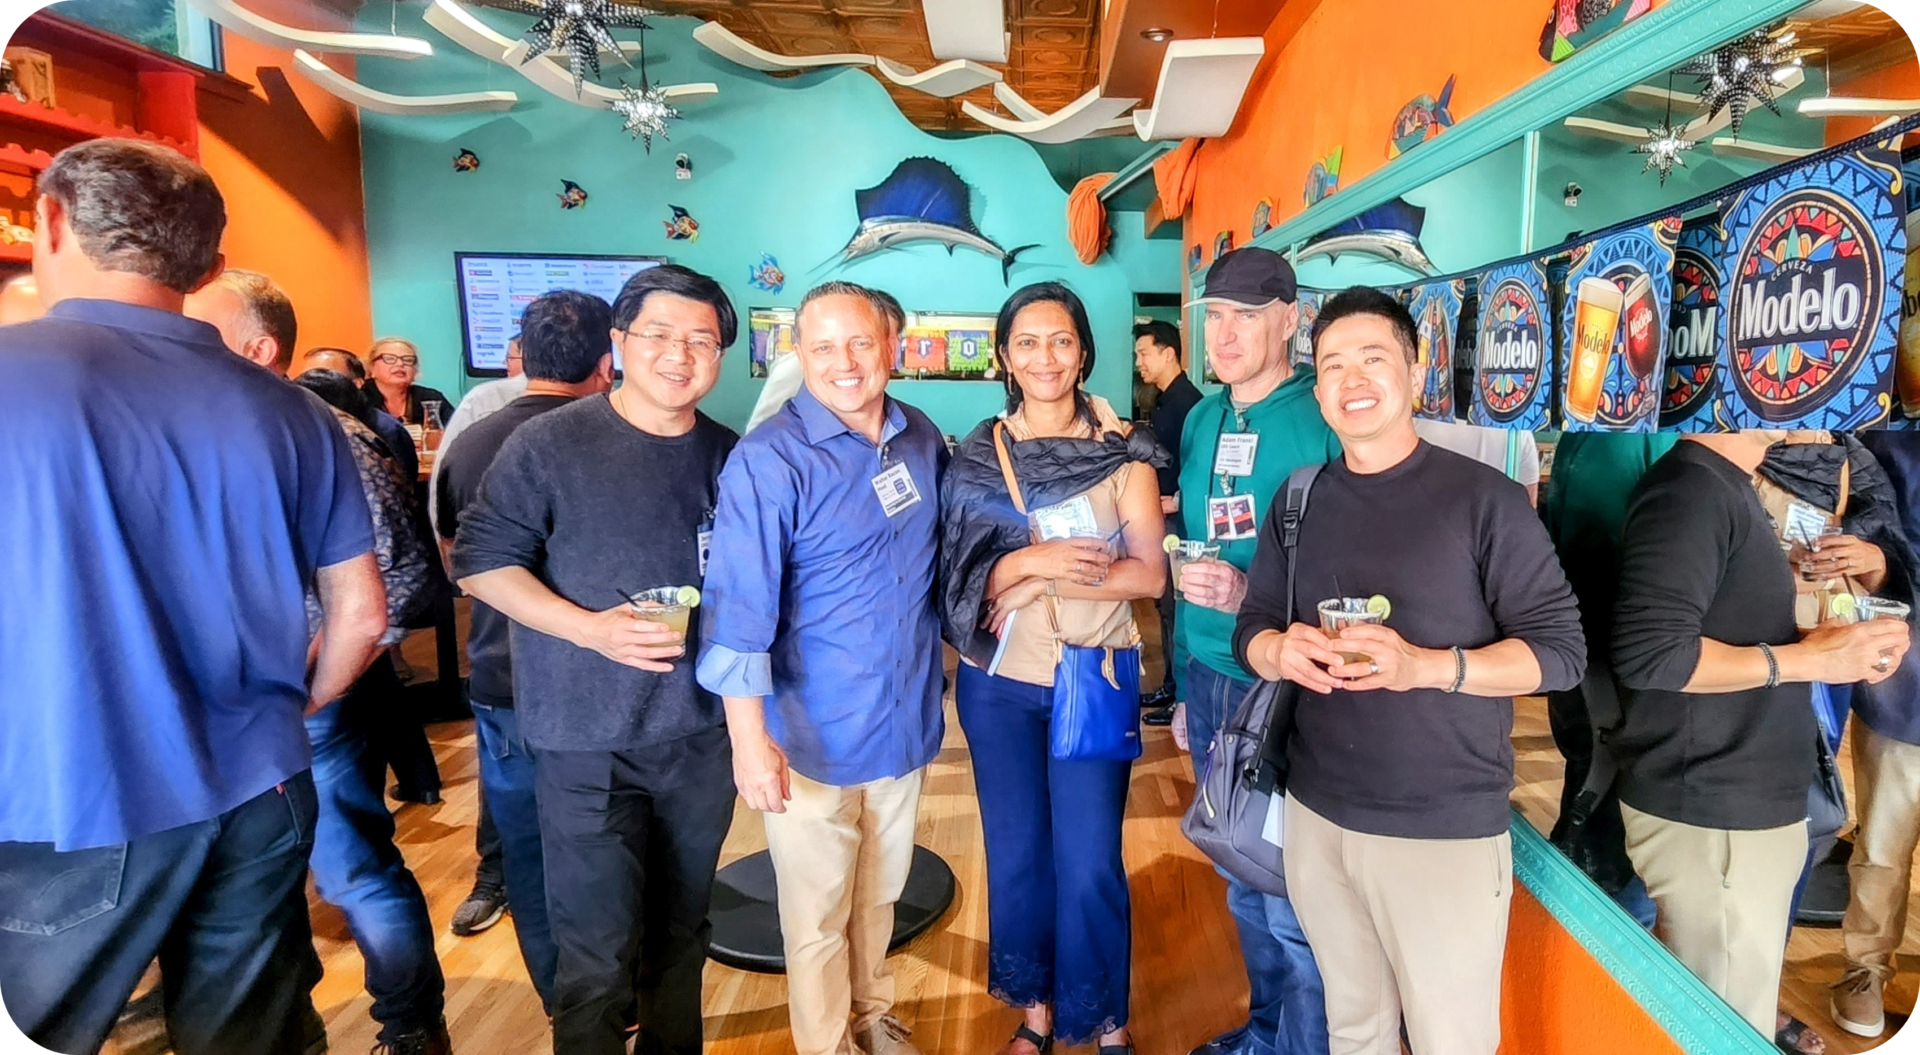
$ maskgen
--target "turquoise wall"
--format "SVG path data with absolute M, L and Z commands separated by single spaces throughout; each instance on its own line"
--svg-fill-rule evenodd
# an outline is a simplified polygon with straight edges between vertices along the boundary
M 719 383 L 702 408 L 735 428 L 745 422 L 762 383 L 750 377 L 743 315 L 751 307 L 795 305 L 808 286 L 831 276 L 874 285 L 894 293 L 909 310 L 995 312 L 1013 287 L 1041 280 L 1063 279 L 1086 300 L 1100 353 L 1090 388 L 1124 410 L 1130 400 L 1132 292 L 1179 289 L 1178 244 L 1118 236 L 1116 250 L 1091 267 L 1079 264 L 1066 240 L 1065 194 L 1030 144 L 1010 136 L 932 137 L 910 125 L 869 72 L 842 69 L 777 79 L 728 64 L 691 40 L 692 18 L 657 18 L 647 35 L 649 76 L 657 83 L 716 82 L 720 95 L 688 104 L 650 154 L 622 131 L 620 118 L 553 98 L 506 68 L 472 55 L 420 22 L 421 3 L 401 3 L 393 20 L 401 31 L 433 39 L 436 56 L 411 62 L 360 58 L 357 77 L 370 87 L 403 95 L 510 88 L 522 101 L 510 112 L 427 118 L 363 114 L 362 131 L 375 330 L 412 337 L 422 348 L 424 383 L 458 391 L 478 382 L 463 376 L 453 254 L 456 250 L 661 255 L 719 278 L 743 316 L 743 337 L 726 354 Z M 1019 258 L 1008 287 L 995 258 L 928 244 L 891 249 L 839 267 L 824 267 L 858 225 L 852 193 L 883 180 L 901 159 L 925 155 L 947 162 L 973 188 L 972 215 L 981 232 L 1004 247 L 1040 243 Z M 980 382 L 895 381 L 891 393 L 926 410 L 945 432 L 961 434 L 1003 405 L 1000 385 Z M 766 252 L 775 255 L 788 278 L 778 295 L 749 287 L 748 271 Z M 686 207 L 702 226 L 696 242 L 668 240 L 663 229 L 669 203 Z M 510 38 L 520 34 L 530 19 L 476 6 L 471 11 Z M 562 211 L 556 198 L 563 178 L 575 181 L 591 195 L 583 208 Z M 450 160 L 463 147 L 483 159 L 478 172 L 455 173 Z M 693 180 L 675 181 L 673 157 L 683 151 L 692 158 Z M 362 15 L 364 28 L 388 31 L 388 6 Z M 1140 231 L 1139 217 L 1117 214 L 1116 230 Z M 605 69 L 608 85 L 627 70 L 615 63 Z

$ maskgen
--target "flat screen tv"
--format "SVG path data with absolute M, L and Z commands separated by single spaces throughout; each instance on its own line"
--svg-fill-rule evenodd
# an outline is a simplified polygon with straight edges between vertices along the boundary
M 465 369 L 469 376 L 505 376 L 507 341 L 518 331 L 521 315 L 532 300 L 552 290 L 569 289 L 591 293 L 611 303 L 628 278 L 637 272 L 667 262 L 665 257 L 601 255 L 455 252 L 462 325 Z

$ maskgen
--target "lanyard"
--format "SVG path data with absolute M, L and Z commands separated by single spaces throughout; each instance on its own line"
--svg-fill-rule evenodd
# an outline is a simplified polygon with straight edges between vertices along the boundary
M 1229 397 L 1225 402 L 1216 434 L 1216 439 L 1213 454 L 1213 465 L 1218 466 L 1221 440 L 1227 430 L 1227 423 L 1229 415 L 1233 417 L 1236 433 L 1245 433 L 1249 431 L 1247 419 L 1244 412 Z M 1215 477 L 1219 481 L 1223 495 L 1230 496 L 1234 493 L 1234 488 L 1237 477 L 1229 474 L 1214 472 Z

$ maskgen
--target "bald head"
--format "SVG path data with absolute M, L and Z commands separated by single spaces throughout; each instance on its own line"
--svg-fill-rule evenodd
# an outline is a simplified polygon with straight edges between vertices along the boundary
M 187 296 L 183 313 L 215 327 L 230 350 L 285 377 L 290 372 L 297 335 L 297 323 L 290 297 L 269 276 L 256 272 L 229 268 L 202 289 Z
M 365 371 L 357 356 L 343 348 L 321 347 L 308 350 L 300 358 L 296 374 L 302 374 L 315 370 L 331 370 L 359 381 L 364 380 Z

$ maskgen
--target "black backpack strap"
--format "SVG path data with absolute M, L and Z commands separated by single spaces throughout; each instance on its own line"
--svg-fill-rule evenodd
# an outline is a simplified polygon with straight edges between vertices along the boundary
M 1301 523 L 1304 517 L 1310 491 L 1318 475 L 1324 467 L 1324 462 L 1297 467 L 1286 480 L 1282 510 L 1282 542 L 1287 564 L 1287 621 L 1290 626 L 1294 615 L 1295 559 Z
M 1619 726 L 1623 717 L 1617 685 L 1610 668 L 1604 662 L 1590 665 L 1581 683 L 1581 691 L 1589 716 L 1592 733 L 1591 758 L 1586 778 L 1568 811 L 1568 821 L 1575 826 L 1584 825 L 1598 804 L 1611 788 L 1618 774 L 1618 762 L 1607 740 Z
M 1276 695 L 1269 717 L 1256 770 L 1251 776 L 1258 791 L 1268 792 L 1278 785 L 1285 767 L 1285 745 L 1290 736 L 1298 690 L 1296 685 L 1284 682 L 1272 687 Z M 1284 554 L 1287 565 L 1287 626 L 1292 624 L 1295 612 L 1294 598 L 1297 543 L 1311 489 L 1325 463 L 1316 463 L 1296 468 L 1287 479 L 1280 506 L 1282 510 L 1281 531 Z

